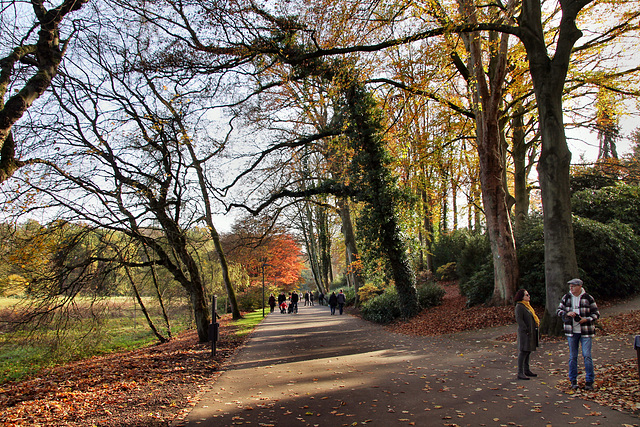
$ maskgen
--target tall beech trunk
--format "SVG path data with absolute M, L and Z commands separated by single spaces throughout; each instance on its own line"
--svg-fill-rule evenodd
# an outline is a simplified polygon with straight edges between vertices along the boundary
M 320 267 L 317 252 L 317 246 L 313 224 L 313 219 L 312 212 L 308 204 L 305 204 L 300 213 L 300 218 L 308 259 L 317 289 L 320 293 L 327 294 L 328 289 L 323 282 L 320 272 Z
M 358 254 L 356 243 L 356 237 L 353 228 L 348 199 L 341 197 L 337 199 L 337 203 L 342 223 L 342 231 L 345 241 L 346 267 L 348 275 L 354 286 L 356 297 L 356 305 L 359 302 L 358 291 L 364 284 L 358 263 L 354 264 L 357 260 Z
M 515 110 L 515 115 L 512 120 L 513 135 L 512 146 L 512 156 L 514 164 L 514 195 L 515 199 L 514 212 L 514 226 L 516 231 L 521 229 L 525 220 L 528 216 L 529 203 L 530 199 L 528 184 L 528 177 L 530 169 L 527 165 L 527 146 L 525 138 L 523 113 L 525 113 L 521 104 Z
M 540 0 L 524 0 L 520 19 L 521 39 L 526 49 L 538 108 L 540 129 L 542 145 L 538 168 L 543 208 L 544 229 L 546 303 L 540 332 L 552 335 L 560 335 L 562 331 L 562 322 L 554 313 L 561 297 L 566 291 L 566 281 L 578 274 L 571 214 L 569 178 L 571 155 L 567 145 L 563 121 L 562 97 L 572 49 L 576 42 L 582 35 L 575 22 L 578 14 L 592 0 L 566 0 L 561 2 L 562 18 L 553 57 L 549 57 L 543 31 Z
M 494 272 L 494 290 L 491 303 L 495 305 L 504 305 L 511 302 L 515 293 L 519 277 L 519 270 L 516 253 L 515 242 L 506 200 L 506 194 L 502 174 L 496 173 L 504 168 L 500 155 L 496 155 L 497 147 L 491 144 L 499 140 L 499 130 L 497 121 L 484 121 L 478 125 L 483 128 L 480 132 L 479 144 L 480 173 L 482 189 L 482 196 L 487 228 L 493 260 Z
M 424 241 L 422 245 L 424 252 L 426 252 L 426 270 L 433 274 L 435 273 L 434 268 L 433 247 L 434 225 L 433 200 L 426 188 L 421 190 L 421 195 L 423 207 L 423 222 L 424 234 L 423 239 Z
M 470 76 L 469 85 L 474 97 L 474 109 L 476 125 L 477 148 L 479 159 L 482 196 L 488 234 L 493 259 L 494 275 L 494 291 L 490 302 L 494 305 L 505 305 L 511 302 L 516 291 L 519 278 L 519 270 L 513 233 L 507 201 L 506 183 L 504 181 L 505 171 L 500 123 L 499 121 L 507 59 L 508 34 L 490 33 L 489 40 L 495 47 L 491 48 L 489 72 L 485 71 L 483 64 L 482 38 L 476 32 L 463 36 L 470 58 Z M 476 9 L 471 0 L 459 0 L 461 8 L 469 23 L 477 23 Z
M 328 285 L 333 282 L 333 275 L 331 253 L 331 241 L 328 228 L 328 217 L 326 207 L 322 206 L 316 206 L 316 217 L 318 240 L 319 263 L 322 282 Z

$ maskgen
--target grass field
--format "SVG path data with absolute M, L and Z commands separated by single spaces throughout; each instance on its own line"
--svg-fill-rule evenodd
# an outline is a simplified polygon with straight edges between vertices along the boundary
M 116 297 L 95 301 L 84 301 L 80 299 L 71 307 L 63 312 L 59 310 L 51 315 L 41 317 L 37 323 L 33 321 L 18 326 L 17 319 L 22 319 L 20 313 L 25 302 L 12 298 L 0 298 L 0 384 L 34 374 L 43 368 L 97 355 L 141 347 L 158 341 L 157 337 L 153 334 L 143 314 L 131 298 Z M 192 322 L 192 315 L 186 300 L 169 303 L 167 308 L 171 322 L 171 330 L 174 335 L 190 327 Z M 166 326 L 160 313 L 153 304 L 152 300 L 147 301 L 153 322 L 163 335 L 167 336 Z
M 66 313 L 57 313 L 38 325 L 28 324 L 21 328 L 11 328 L 19 300 L 12 298 L 0 298 L 0 384 L 34 375 L 42 369 L 102 354 L 133 349 L 154 343 L 158 341 L 139 308 L 131 298 L 113 297 L 98 302 L 79 299 L 74 309 Z M 175 335 L 191 327 L 193 322 L 189 302 L 185 299 L 167 304 L 167 309 L 171 323 L 172 334 Z M 235 335 L 241 337 L 251 332 L 263 319 L 262 309 L 251 312 L 243 313 L 244 318 L 236 321 L 233 328 Z M 166 328 L 159 311 L 150 299 L 145 301 L 152 315 L 152 319 L 157 328 L 166 336 Z

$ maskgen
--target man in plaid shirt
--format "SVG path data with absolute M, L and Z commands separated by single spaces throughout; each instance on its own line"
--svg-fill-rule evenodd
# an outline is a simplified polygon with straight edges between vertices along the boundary
M 564 295 L 557 309 L 557 315 L 563 318 L 564 326 L 564 332 L 567 337 L 570 351 L 569 368 L 569 377 L 572 389 L 578 389 L 577 376 L 577 369 L 578 349 L 581 344 L 585 368 L 585 390 L 593 390 L 594 371 L 591 353 L 592 345 L 592 338 L 595 333 L 595 322 L 600 316 L 596 303 L 593 297 L 584 291 L 582 280 L 576 278 L 569 281 L 570 292 Z

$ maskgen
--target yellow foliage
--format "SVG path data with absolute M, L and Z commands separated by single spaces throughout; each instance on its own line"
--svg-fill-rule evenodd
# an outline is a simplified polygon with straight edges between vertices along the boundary
M 382 289 L 377 286 L 370 283 L 367 283 L 358 290 L 358 294 L 360 303 L 363 303 L 375 297 L 381 293 Z
M 23 277 L 19 275 L 15 274 L 10 274 L 0 285 L 0 296 L 10 297 L 13 296 L 20 296 L 24 294 L 26 289 L 28 285 L 28 281 Z

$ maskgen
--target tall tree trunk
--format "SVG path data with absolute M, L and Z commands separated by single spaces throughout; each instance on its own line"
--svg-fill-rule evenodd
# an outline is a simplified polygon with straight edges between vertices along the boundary
M 378 116 L 375 102 L 363 86 L 355 78 L 343 89 L 347 105 L 348 117 L 346 133 L 356 153 L 353 161 L 358 170 L 357 175 L 362 177 L 360 198 L 366 203 L 364 214 L 371 228 L 375 222 L 375 231 L 380 249 L 388 260 L 399 299 L 403 317 L 408 318 L 416 315 L 419 311 L 414 273 L 410 265 L 405 242 L 403 241 L 396 211 L 397 207 L 396 183 L 389 169 L 389 158 L 384 146 L 382 125 Z
M 345 242 L 346 264 L 347 273 L 354 286 L 356 297 L 356 305 L 359 302 L 358 291 L 364 284 L 361 273 L 359 263 L 356 263 L 358 256 L 358 252 L 356 244 L 356 237 L 353 228 L 348 200 L 345 198 L 338 198 L 337 202 L 342 223 L 342 230 Z
M 511 302 L 515 293 L 519 277 L 519 271 L 512 228 L 509 213 L 506 202 L 506 194 L 501 171 L 504 166 L 494 143 L 500 140 L 497 120 L 483 123 L 478 144 L 479 150 L 482 196 L 488 234 L 493 258 L 494 272 L 494 290 L 491 303 L 495 305 L 504 305 Z
M 549 57 L 543 31 L 540 0 L 524 0 L 520 19 L 521 39 L 526 49 L 538 108 L 542 146 L 538 169 L 543 207 L 544 223 L 546 304 L 541 326 L 541 332 L 552 335 L 560 335 L 562 330 L 562 322 L 554 313 L 561 297 L 566 291 L 566 281 L 578 274 L 571 215 L 569 177 L 571 154 L 567 146 L 563 120 L 562 98 L 566 76 L 573 47 L 582 34 L 575 25 L 577 14 L 592 0 L 566 0 L 561 2 L 562 16 L 553 59 Z
M 189 152 L 191 158 L 192 166 L 196 171 L 201 194 L 205 209 L 203 218 L 209 230 L 219 261 L 229 303 L 231 307 L 233 319 L 241 319 L 241 315 L 237 301 L 235 291 L 232 284 L 224 251 L 220 242 L 219 235 L 213 223 L 213 211 L 211 205 L 207 180 L 202 165 L 203 161 L 199 159 L 196 153 L 187 129 L 182 120 L 182 116 L 179 112 L 175 110 L 174 106 L 162 96 L 151 79 L 147 78 L 147 82 L 149 86 L 154 92 L 159 100 L 170 110 L 180 127 L 180 131 L 184 137 L 183 142 L 186 146 Z M 197 294 L 201 293 L 204 300 L 204 292 L 203 283 L 201 282 L 195 286 L 203 289 L 193 289 Z M 198 302 L 198 308 L 202 303 Z M 197 276 L 200 278 L 199 270 Z M 201 341 L 204 336 L 200 336 Z M 206 309 L 206 300 L 205 302 L 205 311 Z M 208 324 L 206 328 L 208 331 Z
M 439 225 L 439 229 L 440 233 L 444 233 L 449 231 L 448 220 L 449 209 L 448 208 L 448 196 L 449 198 L 448 189 L 448 179 L 449 173 L 447 169 L 442 165 L 440 165 L 441 181 L 442 188 L 441 197 L 441 216 Z
M 328 217 L 326 207 L 322 206 L 316 206 L 316 219 L 318 226 L 318 238 L 319 260 L 321 271 L 322 282 L 328 285 L 333 282 L 331 255 L 331 241 L 328 228 Z
M 457 182 L 453 179 L 451 180 L 452 198 L 452 216 L 453 220 L 452 229 L 457 231 L 458 227 L 458 218 L 457 195 Z
M 480 166 L 480 178 L 483 204 L 494 267 L 494 291 L 491 301 L 492 305 L 505 305 L 511 302 L 516 291 L 519 278 L 519 270 L 514 239 L 507 202 L 503 152 L 500 123 L 500 105 L 502 101 L 504 79 L 506 74 L 508 35 L 503 33 L 500 37 L 495 33 L 489 34 L 490 53 L 488 74 L 483 68 L 483 54 L 480 35 L 475 32 L 463 36 L 470 58 L 470 88 L 473 92 L 477 139 L 477 148 Z M 459 0 L 461 8 L 468 22 L 477 23 L 477 10 L 471 0 Z
M 226 291 L 232 314 L 232 318 L 235 320 L 242 318 L 237 301 L 235 290 L 233 287 L 225 254 L 220 241 L 219 235 L 211 219 L 207 221 L 210 233 L 220 264 Z
M 304 213 L 300 211 L 300 218 L 309 262 L 317 289 L 320 293 L 327 294 L 328 289 L 323 282 L 321 276 L 319 263 L 317 253 L 317 245 L 315 239 L 315 234 L 313 226 L 313 219 L 311 210 L 307 204 L 303 207 Z
M 433 248 L 434 226 L 433 201 L 429 191 L 422 189 L 421 194 L 424 213 L 423 214 L 424 242 L 423 246 L 426 253 L 426 270 L 431 273 L 435 273 L 434 269 Z
M 524 109 L 520 103 L 515 110 L 515 114 L 512 120 L 513 137 L 512 146 L 512 156 L 514 164 L 514 194 L 515 198 L 514 217 L 514 226 L 516 231 L 521 229 L 525 220 L 528 216 L 529 204 L 528 173 L 527 162 L 527 148 L 524 129 Z

